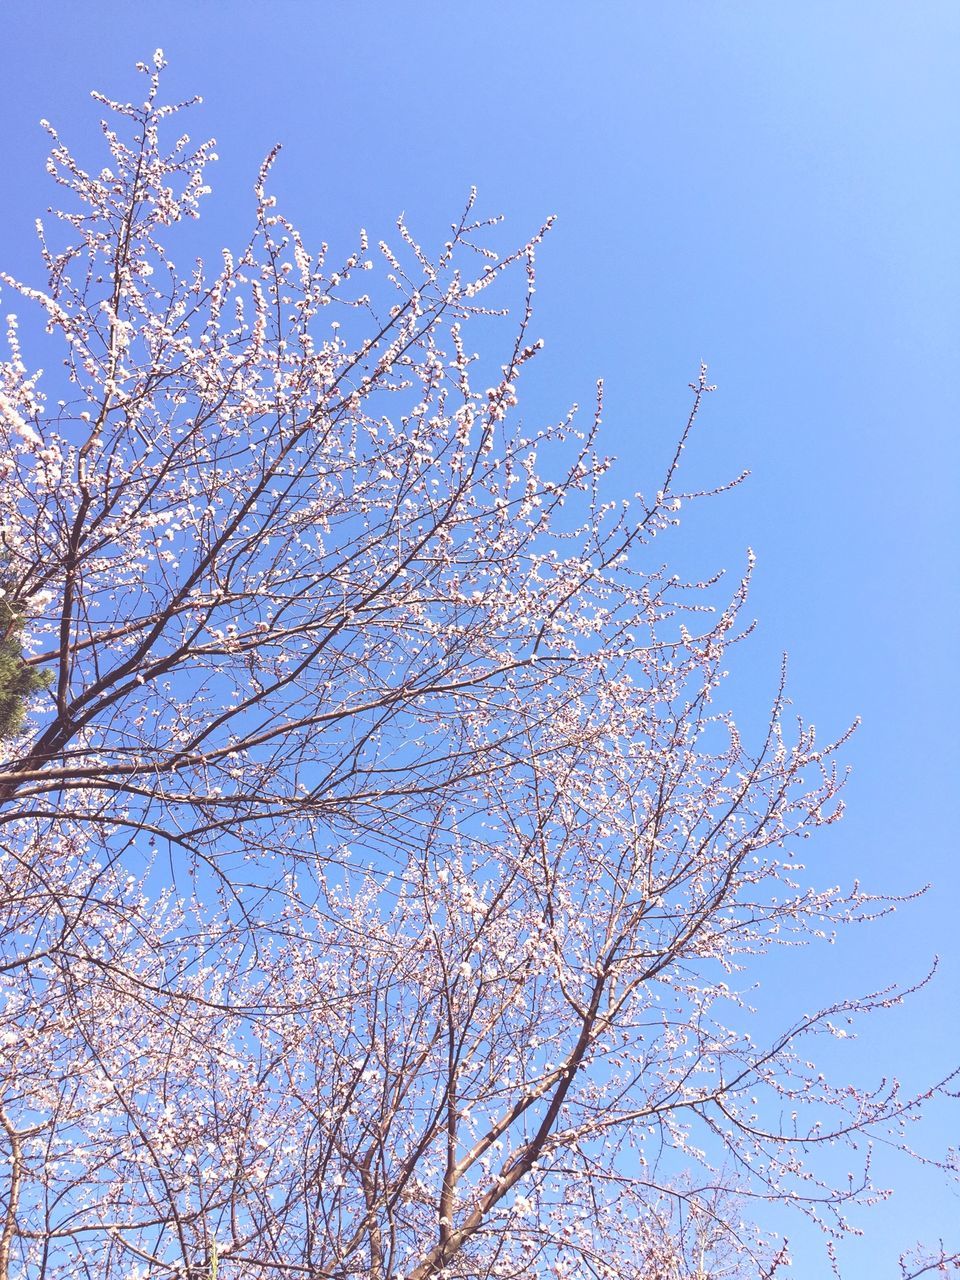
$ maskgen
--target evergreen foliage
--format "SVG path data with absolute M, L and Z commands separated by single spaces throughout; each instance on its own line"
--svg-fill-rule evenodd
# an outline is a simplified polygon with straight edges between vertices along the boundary
M 0 599 L 0 741 L 15 736 L 22 724 L 30 694 L 49 686 L 51 673 L 33 669 L 24 662 L 22 647 L 22 632 L 23 616 L 16 606 L 16 602 L 5 595 Z

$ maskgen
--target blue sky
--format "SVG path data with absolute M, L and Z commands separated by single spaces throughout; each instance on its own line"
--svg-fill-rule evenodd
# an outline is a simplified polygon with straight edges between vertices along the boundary
M 762 627 L 740 658 L 734 694 L 741 706 L 768 699 L 785 648 L 795 705 L 828 734 L 864 717 L 847 757 L 854 766 L 847 820 L 809 849 L 821 875 L 899 892 L 931 880 L 928 898 L 844 946 L 771 967 L 771 982 L 814 995 L 920 977 L 935 951 L 943 957 L 939 979 L 908 1006 L 876 1024 L 833 1067 L 861 1079 L 893 1071 L 918 1084 L 960 1060 L 960 962 L 954 906 L 960 896 L 955 811 L 958 789 L 957 423 L 960 172 L 960 6 L 947 0 L 756 3 L 551 3 L 399 4 L 316 0 L 125 3 L 5 0 L 2 165 L 6 178 L 0 252 L 4 269 L 33 271 L 32 221 L 54 198 L 43 170 L 45 115 L 83 149 L 96 143 L 91 87 L 121 96 L 134 92 L 133 63 L 162 45 L 170 62 L 168 92 L 206 98 L 191 130 L 217 136 L 221 158 L 207 215 L 212 242 L 238 242 L 248 227 L 254 171 L 274 141 L 285 143 L 275 187 L 308 241 L 347 245 L 359 224 L 380 235 L 402 209 L 425 240 L 440 239 L 474 183 L 485 211 L 503 213 L 518 240 L 553 212 L 560 218 L 540 256 L 539 329 L 547 345 L 524 411 L 552 419 L 605 376 L 607 448 L 621 457 L 617 483 L 628 494 L 653 481 L 688 407 L 687 385 L 703 357 L 718 385 L 690 463 L 691 478 L 709 483 L 751 468 L 751 482 L 723 501 L 694 510 L 681 550 L 704 569 L 740 566 L 748 543 L 759 555 L 753 606 Z M 861 1220 L 867 1235 L 843 1253 L 848 1279 L 894 1273 L 897 1247 L 950 1232 L 960 1201 L 939 1177 L 891 1161 L 888 1175 L 899 1191 L 889 1207 Z M 941 1108 L 922 1131 L 922 1143 L 933 1155 L 960 1141 L 960 1108 Z M 823 1254 L 792 1230 L 799 1275 L 824 1275 Z

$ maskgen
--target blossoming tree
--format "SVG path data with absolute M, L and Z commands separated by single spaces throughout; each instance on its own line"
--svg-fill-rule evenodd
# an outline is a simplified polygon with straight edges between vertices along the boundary
M 736 991 L 737 972 L 780 942 L 800 942 L 888 908 L 860 892 L 809 888 L 795 852 L 800 839 L 840 814 L 834 752 L 801 723 L 785 730 L 781 689 L 758 742 L 744 742 L 719 697 L 730 648 L 741 638 L 748 579 L 684 583 L 652 550 L 683 504 L 680 460 L 709 386 L 701 369 L 686 426 L 654 496 L 610 500 L 595 416 L 525 431 L 515 412 L 524 369 L 541 346 L 530 331 L 535 258 L 543 233 L 500 258 L 470 204 L 437 255 L 427 255 L 401 221 L 396 246 L 359 244 L 342 264 L 309 250 L 266 191 L 272 156 L 258 176 L 254 235 L 214 271 L 174 265 L 178 223 L 197 216 L 214 147 L 165 137 L 179 106 L 161 106 L 157 55 L 143 106 L 102 99 L 110 167 L 88 174 L 54 131 L 49 171 L 64 193 L 58 231 L 38 225 L 45 277 L 39 289 L 3 277 L 38 324 L 23 345 L 58 351 L 62 376 L 32 374 L 11 314 L 0 388 L 4 609 L 18 624 L 9 682 L 33 701 L 0 742 L 0 1143 L 4 1144 L 0 1277 L 416 1279 L 525 1276 L 664 1279 L 774 1274 L 786 1261 L 786 1246 L 749 1225 L 760 1202 L 785 1203 L 841 1236 L 848 1206 L 877 1198 L 868 1164 L 836 1186 L 817 1164 L 817 1149 L 878 1133 L 897 1142 L 917 1103 L 888 1081 L 871 1093 L 828 1083 L 808 1058 L 807 1041 L 902 993 L 839 1002 L 760 1040 Z M 478 316 L 495 316 L 513 278 L 521 304 L 493 379 L 467 343 Z

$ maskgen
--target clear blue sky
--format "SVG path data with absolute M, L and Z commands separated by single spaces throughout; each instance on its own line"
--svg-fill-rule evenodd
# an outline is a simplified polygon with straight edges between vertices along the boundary
M 739 565 L 748 542 L 760 557 L 753 609 L 763 625 L 751 648 L 741 652 L 737 699 L 767 699 L 783 647 L 791 654 L 791 689 L 798 709 L 828 732 L 862 714 L 864 726 L 852 745 L 848 819 L 809 849 L 825 879 L 860 877 L 868 886 L 901 891 L 932 880 L 928 898 L 845 946 L 770 969 L 791 1011 L 816 995 L 920 976 L 935 951 L 943 956 L 940 978 L 907 1008 L 874 1025 L 833 1067 L 864 1080 L 883 1070 L 919 1083 L 960 1059 L 960 948 L 957 943 L 958 661 L 958 333 L 960 189 L 960 6 L 953 0 L 807 0 L 722 3 L 641 0 L 392 4 L 318 0 L 130 2 L 6 0 L 3 7 L 2 267 L 33 271 L 32 220 L 54 198 L 42 168 L 44 115 L 73 140 L 95 143 L 90 87 L 124 96 L 135 91 L 132 64 L 162 45 L 170 61 L 169 91 L 206 97 L 192 131 L 217 136 L 221 158 L 208 211 L 214 241 L 237 241 L 246 229 L 253 173 L 275 140 L 286 144 L 275 187 L 309 242 L 345 243 L 360 223 L 379 234 L 402 209 L 413 227 L 439 238 L 475 183 L 485 210 L 502 211 L 519 239 L 553 211 L 560 219 L 540 257 L 539 330 L 548 343 L 526 415 L 552 417 L 606 376 L 608 449 L 619 455 L 624 493 L 649 483 L 687 409 L 686 385 L 703 356 L 718 384 L 690 470 L 700 480 L 720 480 L 748 466 L 754 477 L 743 490 L 693 516 L 690 539 L 703 568 Z M 894 1275 L 897 1246 L 954 1231 L 960 1200 L 939 1178 L 892 1163 L 893 1203 L 862 1222 L 867 1237 L 844 1251 L 846 1278 Z M 932 1154 L 960 1141 L 960 1106 L 940 1109 L 921 1137 Z M 826 1264 L 794 1228 L 798 1276 L 827 1275 Z

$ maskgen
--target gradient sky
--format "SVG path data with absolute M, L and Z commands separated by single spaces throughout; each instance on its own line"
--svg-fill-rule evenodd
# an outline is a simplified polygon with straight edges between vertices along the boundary
M 606 377 L 606 447 L 621 459 L 614 486 L 628 494 L 653 483 L 689 405 L 686 387 L 703 357 L 716 384 L 690 462 L 691 483 L 721 481 L 749 466 L 752 480 L 729 497 L 695 510 L 677 552 L 703 570 L 741 567 L 747 544 L 759 555 L 752 609 L 762 625 L 739 659 L 731 696 L 747 722 L 772 694 L 781 650 L 790 652 L 790 689 L 797 708 L 829 735 L 864 717 L 846 756 L 853 766 L 846 820 L 806 849 L 818 876 L 899 892 L 932 882 L 927 898 L 832 949 L 772 961 L 764 999 L 789 1017 L 817 999 L 921 977 L 936 952 L 942 957 L 937 981 L 831 1058 L 833 1074 L 865 1082 L 892 1073 L 919 1087 L 960 1060 L 960 948 L 957 943 L 958 661 L 958 297 L 960 6 L 953 0 L 795 0 L 791 3 L 625 0 L 399 4 L 317 0 L 3 1 L 0 24 L 3 67 L 0 169 L 5 176 L 0 267 L 34 276 L 33 220 L 51 201 L 41 115 L 99 167 L 92 87 L 122 97 L 141 91 L 131 68 L 161 45 L 168 56 L 167 92 L 206 99 L 187 127 L 217 138 L 221 158 L 206 211 L 210 243 L 238 243 L 249 226 L 255 168 L 276 140 L 285 144 L 273 185 L 309 243 L 347 245 L 359 224 L 381 235 L 401 210 L 426 242 L 440 239 L 475 183 L 483 211 L 502 212 L 518 242 L 552 212 L 560 217 L 539 258 L 539 326 L 547 346 L 523 407 L 527 421 L 554 418 Z M 960 1199 L 939 1174 L 884 1157 L 879 1167 L 898 1192 L 887 1207 L 859 1219 L 866 1236 L 842 1250 L 844 1280 L 897 1275 L 896 1252 L 918 1237 L 959 1236 Z M 916 1137 L 932 1156 L 960 1143 L 960 1104 L 938 1107 Z M 793 1242 L 798 1277 L 829 1275 L 823 1254 L 789 1216 L 779 1224 Z

